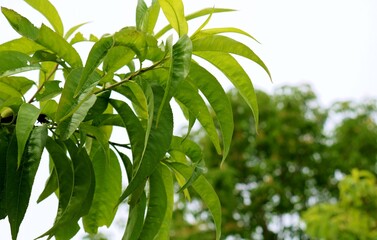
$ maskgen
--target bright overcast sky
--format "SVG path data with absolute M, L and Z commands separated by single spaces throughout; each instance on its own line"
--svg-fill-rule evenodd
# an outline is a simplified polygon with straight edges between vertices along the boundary
M 295 84 L 310 83 L 323 103 L 327 105 L 336 100 L 343 100 L 362 99 L 366 97 L 377 97 L 377 0 L 271 0 L 186 0 L 186 13 L 190 13 L 205 7 L 217 7 L 238 9 L 237 13 L 215 14 L 212 18 L 209 27 L 228 26 L 238 27 L 248 32 L 262 43 L 257 44 L 251 40 L 240 35 L 239 39 L 249 45 L 263 59 L 270 70 L 273 78 L 272 84 L 267 76 L 258 66 L 245 61 L 245 65 L 256 87 L 265 90 L 270 90 L 283 84 Z M 90 21 L 92 22 L 81 29 L 84 34 L 93 33 L 98 36 L 107 33 L 112 33 L 127 25 L 134 25 L 134 11 L 137 0 L 122 1 L 118 0 L 97 1 L 89 0 L 68 0 L 60 1 L 52 1 L 60 13 L 66 30 L 79 23 Z M 28 212 L 20 230 L 20 239 L 31 239 L 46 230 L 51 226 L 56 209 L 56 203 L 42 203 L 39 207 L 30 209 L 34 212 Z M 44 20 L 32 9 L 21 0 L 0 0 L 0 5 L 5 7 L 12 8 L 28 18 L 38 26 Z M 6 22 L 5 18 L 1 14 L 0 19 L 0 43 L 18 36 Z M 9 239 L 9 228 L 7 222 L 0 220 L 0 239 Z M 36 197 L 40 192 L 44 184 L 44 178 L 35 183 L 42 186 L 34 192 L 31 204 L 34 205 Z M 42 213 L 47 208 L 51 219 L 44 220 Z M 191 32 L 196 30 L 192 27 Z

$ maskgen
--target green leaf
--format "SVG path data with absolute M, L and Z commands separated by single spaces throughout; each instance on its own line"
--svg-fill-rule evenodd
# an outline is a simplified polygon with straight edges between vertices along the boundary
M 188 32 L 188 26 L 184 13 L 184 6 L 182 0 L 158 0 L 162 10 L 163 10 L 164 14 L 172 27 L 176 30 L 180 37 L 185 36 Z
M 143 26 L 142 30 L 148 33 L 153 34 L 154 29 L 157 22 L 160 10 L 160 6 L 158 0 L 153 0 L 152 3 L 153 4 L 149 7 L 147 12 L 144 18 Z
M 17 32 L 21 35 L 30 39 L 35 40 L 37 37 L 39 33 L 39 29 L 34 26 L 30 21 L 13 10 L 2 7 L 1 10 L 4 15 L 13 28 Z
M 169 151 L 173 151 L 172 150 L 181 152 L 188 156 L 190 159 L 192 163 L 196 163 L 196 164 L 202 161 L 203 159 L 202 148 L 201 150 L 200 146 L 191 140 L 184 138 L 176 136 L 173 136 Z
M 259 43 L 253 36 L 246 32 L 240 29 L 232 27 L 227 27 L 223 28 L 217 28 L 205 29 L 200 31 L 200 34 L 197 34 L 199 35 L 194 37 L 200 38 L 201 34 L 203 36 L 216 35 L 214 34 L 225 33 L 236 33 L 244 35 L 254 40 Z M 193 37 L 192 38 L 193 40 Z
M 89 125 L 89 124 L 82 123 L 80 126 L 80 130 L 84 131 L 86 133 L 90 134 L 90 135 L 95 137 L 102 149 L 102 150 L 105 154 L 105 158 L 106 162 L 110 161 L 110 150 L 107 136 L 106 135 L 99 127 Z
M 103 69 L 105 72 L 109 72 L 113 73 L 130 63 L 133 59 L 135 55 L 135 54 L 130 48 L 123 46 L 118 46 L 111 48 L 108 52 L 108 53 L 104 59 L 103 65 Z
M 122 240 L 138 240 L 141 232 L 143 228 L 144 218 L 146 206 L 146 197 L 144 192 L 139 199 L 139 201 L 134 206 L 130 206 L 128 221 L 124 233 Z
M 99 75 L 95 72 L 91 74 L 85 84 L 80 91 L 77 98 L 74 97 L 74 93 L 77 88 L 78 83 L 81 78 L 81 76 L 83 69 L 73 69 L 67 77 L 62 93 L 59 104 L 57 112 L 55 117 L 57 122 L 58 122 L 57 131 L 59 133 L 62 140 L 68 139 L 77 128 L 80 124 L 85 118 L 90 108 L 92 107 L 96 100 L 96 96 L 92 94 L 92 90 L 100 79 Z
M 186 16 L 186 21 L 192 20 L 197 18 L 215 13 L 218 13 L 236 11 L 232 9 L 216 8 L 206 8 L 199 11 L 193 13 Z M 173 27 L 169 24 L 159 31 L 155 36 L 157 39 L 159 38 L 172 28 Z
M 6 199 L 6 169 L 7 153 L 10 140 L 10 134 L 5 131 L 7 130 L 3 129 L 0 129 L 0 220 L 5 218 L 7 216 Z
M 137 29 L 148 33 L 153 34 L 153 31 L 157 21 L 159 15 L 160 7 L 158 0 L 153 0 L 151 6 L 150 5 L 149 9 L 143 0 L 139 0 L 138 3 L 136 13 L 136 25 Z
M 145 131 L 140 122 L 138 118 L 129 106 L 122 101 L 110 99 L 110 103 L 118 113 L 121 118 L 123 123 L 123 127 L 125 127 L 131 144 L 132 155 L 134 168 L 137 169 L 141 161 L 144 148 L 145 140 Z
M 64 36 L 64 39 L 67 39 L 65 40 L 69 39 L 70 36 L 81 27 L 84 25 L 88 24 L 88 22 L 84 22 L 86 23 L 82 23 L 74 26 L 68 30 Z
M 108 104 L 111 93 L 111 91 L 106 91 L 97 95 L 96 94 L 97 98 L 94 104 L 90 109 L 88 112 L 86 117 L 84 121 L 88 121 L 93 119 L 104 113 L 107 108 L 108 108 Z
M 69 231 L 82 216 L 88 213 L 94 193 L 94 173 L 91 161 L 84 148 L 80 147 L 76 147 L 74 143 L 70 140 L 66 141 L 65 144 L 69 152 L 72 162 L 68 159 L 63 148 L 51 138 L 48 138 L 46 146 L 54 162 L 55 167 L 58 174 L 59 186 L 59 207 L 56 219 L 54 225 L 40 237 L 47 236 L 52 236 L 58 233 L 63 240 L 73 236 L 76 232 L 75 231 L 69 232 Z M 61 179 L 64 174 L 70 179 Z M 62 183 L 66 180 L 66 185 Z M 67 189 L 62 189 L 63 187 L 67 187 Z M 68 230 L 67 233 L 62 232 Z M 66 171 L 64 173 L 60 171 Z
M 82 89 L 86 84 L 90 75 L 92 75 L 95 70 L 102 61 L 104 57 L 107 53 L 109 49 L 113 46 L 113 38 L 111 37 L 105 37 L 96 42 L 90 51 L 84 68 L 78 85 L 75 91 L 75 97 L 77 96 Z
M 41 101 L 40 102 L 49 100 L 60 94 L 62 92 L 62 88 L 59 86 L 60 82 L 60 81 L 47 81 L 44 85 L 43 89 L 37 93 L 36 98 L 37 101 Z
M 177 43 L 173 45 L 172 52 L 171 61 L 169 69 L 169 77 L 165 88 L 165 92 L 160 109 L 157 116 L 157 123 L 159 120 L 161 112 L 161 108 L 165 103 L 170 101 L 171 97 L 174 96 L 180 83 L 186 78 L 190 70 L 191 57 L 192 53 L 192 45 L 191 41 L 187 35 L 185 35 L 179 39 Z
M 18 145 L 17 156 L 18 156 L 17 161 L 17 167 L 19 167 L 20 166 L 23 153 L 25 150 L 26 143 L 37 119 L 40 113 L 40 109 L 36 108 L 34 105 L 27 103 L 23 103 L 25 104 L 22 104 L 19 110 L 16 125 L 17 147 Z
M 97 233 L 98 227 L 105 225 L 109 227 L 112 222 L 116 212 L 116 208 L 121 191 L 121 171 L 118 159 L 113 151 L 110 152 L 110 157 L 109 161 L 104 161 L 105 157 L 104 151 L 100 147 L 96 147 L 92 150 L 93 154 L 92 161 L 95 175 L 96 183 L 93 202 L 89 211 L 88 215 L 83 217 L 83 223 L 85 231 L 89 233 Z
M 20 95 L 24 95 L 34 84 L 34 82 L 24 77 L 20 77 L 13 76 L 9 77 L 4 77 L 0 78 L 0 82 L 9 86 L 16 90 Z
M 35 40 L 37 43 L 45 47 L 55 53 L 61 58 L 65 60 L 72 68 L 75 68 L 82 67 L 82 62 L 80 57 L 76 50 L 61 36 L 46 26 L 42 24 L 41 28 L 40 28 L 38 36 Z
M 127 27 L 122 29 L 114 34 L 114 38 L 115 46 L 122 46 L 130 48 L 134 52 L 136 53 L 140 61 L 144 61 L 147 51 L 148 51 L 147 38 L 145 33 L 137 30 L 136 28 L 132 27 Z
M 63 24 L 60 17 L 58 12 L 54 6 L 47 0 L 25 0 L 25 2 L 38 11 L 48 20 L 54 29 L 59 35 L 63 36 L 64 31 Z
M 42 50 L 37 50 L 33 55 L 31 61 L 33 63 L 44 62 L 49 61 L 51 62 L 62 63 L 62 61 L 60 61 L 57 55 L 52 53 L 48 51 Z
M 17 39 L 11 40 L 0 45 L 0 51 L 14 51 L 26 54 L 28 54 L 28 55 L 35 52 L 36 51 L 44 49 L 44 47 L 25 37 L 22 37 Z
M 187 79 L 191 83 L 198 87 L 198 88 L 206 98 L 214 111 L 218 120 L 220 127 L 221 132 L 220 136 L 222 137 L 223 143 L 223 157 L 222 161 L 224 161 L 227 156 L 229 152 L 230 146 L 232 139 L 234 126 L 233 119 L 232 107 L 228 98 L 220 83 L 218 81 L 213 75 L 204 68 L 192 61 L 191 66 L 191 70 Z
M 17 140 L 14 134 L 7 153 L 7 161 L 6 165 L 7 169 L 6 182 L 6 203 L 9 221 L 11 227 L 12 239 L 16 239 L 17 237 L 20 225 L 25 215 L 28 205 L 34 180 L 40 161 L 43 150 L 45 146 L 47 135 L 47 128 L 45 124 L 39 127 L 35 127 L 31 134 L 24 153 L 22 156 L 22 160 L 19 166 L 17 164 Z
M 39 203 L 48 197 L 58 189 L 58 181 L 57 174 L 55 168 L 53 168 L 49 177 L 46 182 L 44 190 L 42 192 L 37 200 L 37 203 Z
M 215 191 L 211 185 L 202 174 L 193 182 L 191 186 L 199 195 L 210 211 L 214 221 L 216 230 L 216 239 L 220 239 L 221 233 L 221 208 L 220 201 Z M 181 163 L 167 163 L 167 165 L 182 175 L 187 179 L 191 178 L 192 172 L 192 168 Z
M 0 77 L 2 76 L 6 76 L 14 74 L 32 70 L 39 69 L 39 65 L 30 63 L 31 58 L 27 55 L 23 53 L 14 51 L 1 51 L 0 54 Z
M 148 208 L 145 221 L 144 226 L 139 239 L 169 239 L 170 228 L 174 201 L 174 196 L 172 174 L 168 168 L 162 164 L 158 164 L 157 168 L 150 177 L 149 184 L 150 192 L 149 199 Z
M 182 81 L 178 88 L 181 90 L 176 92 L 175 97 L 180 102 L 185 105 L 188 110 L 196 117 L 206 131 L 210 139 L 214 145 L 218 154 L 221 154 L 221 148 L 218 134 L 212 117 L 206 104 L 198 92 L 191 84 L 186 81 Z
M 195 56 L 196 55 L 203 58 L 211 63 L 224 73 L 226 77 L 230 80 L 239 92 L 251 109 L 253 113 L 255 122 L 256 130 L 258 125 L 258 116 L 259 112 L 258 107 L 256 95 L 251 81 L 249 77 L 245 71 L 235 59 L 230 54 L 226 53 L 205 51 L 202 52 L 195 52 Z
M 239 55 L 249 59 L 256 63 L 264 69 L 271 79 L 271 75 L 267 67 L 261 59 L 247 46 L 231 38 L 225 36 L 217 35 L 211 35 L 203 34 L 206 36 L 202 37 L 193 39 L 193 54 L 197 55 L 201 52 L 209 52 L 213 51 L 216 52 L 231 53 Z M 197 34 L 200 35 L 200 32 Z
M 150 132 L 149 138 L 139 167 L 135 175 L 123 193 L 119 201 L 121 202 L 126 198 L 141 184 L 152 174 L 156 167 L 158 163 L 162 160 L 166 153 L 169 148 L 172 136 L 173 130 L 173 118 L 172 111 L 169 104 L 165 102 L 165 105 L 162 109 L 162 114 L 163 118 L 160 119 L 158 126 L 157 125 L 157 120 L 156 116 L 158 107 L 161 105 L 162 101 L 163 90 L 158 87 L 153 88 L 154 98 L 154 108 L 152 128 Z
M 148 9 L 148 7 L 145 2 L 144 0 L 138 0 L 138 2 L 136 10 L 136 26 L 138 30 L 143 30 L 142 27 L 143 22 Z

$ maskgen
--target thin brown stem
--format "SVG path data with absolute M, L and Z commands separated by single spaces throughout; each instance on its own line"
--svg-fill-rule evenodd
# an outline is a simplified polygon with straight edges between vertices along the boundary
M 123 84 L 131 80 L 135 77 L 145 72 L 156 68 L 162 63 L 168 59 L 169 58 L 163 58 L 163 59 L 159 61 L 148 67 L 139 69 L 139 70 L 131 74 L 122 80 L 113 84 L 109 85 L 110 86 L 105 86 L 101 89 L 99 89 L 93 92 L 96 96 L 97 95 L 105 91 L 110 90 Z
M 32 103 L 35 99 L 36 95 L 42 90 L 46 82 L 49 81 L 49 80 L 57 70 L 57 69 L 59 65 L 57 63 L 54 68 L 46 78 L 44 82 L 39 86 L 37 90 L 34 94 L 30 99 L 28 102 L 28 103 Z

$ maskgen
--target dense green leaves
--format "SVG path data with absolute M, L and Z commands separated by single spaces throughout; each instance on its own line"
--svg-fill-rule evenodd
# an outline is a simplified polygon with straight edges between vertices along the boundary
M 216 240 L 220 237 L 221 212 L 215 192 L 202 175 L 206 168 L 201 147 L 191 139 L 191 130 L 197 120 L 205 129 L 217 151 L 225 159 L 229 152 L 233 126 L 232 112 L 225 93 L 216 76 L 191 59 L 193 54 L 204 58 L 221 70 L 242 93 L 257 117 L 258 109 L 250 78 L 230 53 L 246 57 L 260 65 L 269 74 L 265 65 L 247 46 L 232 39 L 217 34 L 229 32 L 252 36 L 236 28 L 204 29 L 214 13 L 228 12 L 233 10 L 218 8 L 207 8 L 185 16 L 183 1 L 153 0 L 148 4 L 143 0 L 138 0 L 136 10 L 136 26 L 127 26 L 112 34 L 107 34 L 99 39 L 93 35 L 88 38 L 77 30 L 86 23 L 73 26 L 65 33 L 63 23 L 57 10 L 49 0 L 24 0 L 47 19 L 47 25 L 34 26 L 28 19 L 13 10 L 2 7 L 2 13 L 11 26 L 21 37 L 0 45 L 0 220 L 8 216 L 13 239 L 17 238 L 18 230 L 26 212 L 33 182 L 44 148 L 50 160 L 50 175 L 46 181 L 46 185 L 38 199 L 38 203 L 54 193 L 58 199 L 58 208 L 54 223 L 41 237 L 54 238 L 61 240 L 73 238 L 80 228 L 78 221 L 82 219 L 85 232 L 96 234 L 100 226 L 111 226 L 119 205 L 128 198 L 129 214 L 123 239 L 169 239 L 174 203 L 174 181 L 178 182 L 186 197 L 190 197 L 188 188 L 193 187 L 203 198 L 213 215 L 216 229 Z M 174 123 L 171 99 L 176 101 L 189 122 L 188 130 L 185 136 L 173 136 Z M 204 16 L 208 18 L 192 37 L 188 36 L 188 21 Z M 164 14 L 169 24 L 154 35 L 155 28 L 160 16 L 160 11 Z M 75 49 L 79 42 L 83 44 L 88 41 L 92 41 L 88 56 Z M 124 165 L 128 182 L 122 193 L 122 178 L 120 162 Z M 171 28 L 178 33 L 166 39 L 159 40 Z M 27 72 L 38 69 L 39 75 L 36 79 Z M 218 118 L 213 119 L 211 108 Z M 218 123 L 221 131 L 216 129 Z
M 35 175 L 37 171 L 46 141 L 47 133 L 47 129 L 46 125 L 39 127 L 35 127 L 30 136 L 25 151 L 23 151 L 19 165 L 17 163 L 17 142 L 16 135 L 13 135 L 7 152 L 6 171 L 6 209 L 11 227 L 12 238 L 16 239 L 18 234 L 18 230 L 26 212 L 28 206 Z

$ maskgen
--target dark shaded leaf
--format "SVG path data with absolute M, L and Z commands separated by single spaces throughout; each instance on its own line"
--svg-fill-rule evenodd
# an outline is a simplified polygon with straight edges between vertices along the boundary
M 161 164 L 156 165 L 156 169 L 150 177 L 149 182 L 149 186 L 150 192 L 147 212 L 142 232 L 139 239 L 168 239 L 169 237 L 170 224 L 172 216 L 173 202 L 174 204 L 173 195 L 174 197 L 172 175 L 169 169 L 165 166 Z
M 167 102 L 162 109 L 162 114 L 163 118 L 161 118 L 157 126 L 157 110 L 161 103 L 162 103 L 163 91 L 160 87 L 153 88 L 154 98 L 154 110 L 152 127 L 146 147 L 141 160 L 140 166 L 137 170 L 135 175 L 123 193 L 119 201 L 121 202 L 126 198 L 141 184 L 152 174 L 156 167 L 158 163 L 162 160 L 166 153 L 169 148 L 172 136 L 173 128 L 173 118 L 171 109 L 169 104 Z
M 10 143 L 7 154 L 7 158 L 6 193 L 6 199 L 8 216 L 11 227 L 12 239 L 16 239 L 18 234 L 18 230 L 26 212 L 28 206 L 35 175 L 37 171 L 43 150 L 45 146 L 47 134 L 47 129 L 46 125 L 42 125 L 42 126 L 34 128 L 27 143 L 26 147 L 19 166 L 17 164 L 17 142 L 16 135 L 14 135 Z
M 92 148 L 92 161 L 95 175 L 96 183 L 93 202 L 89 211 L 88 215 L 83 217 L 83 224 L 86 232 L 91 233 L 97 233 L 98 227 L 105 225 L 109 227 L 113 220 L 117 209 L 116 208 L 121 191 L 121 171 L 118 159 L 113 151 L 110 151 L 110 157 L 108 161 L 105 161 L 106 154 L 96 142 L 96 147 Z

